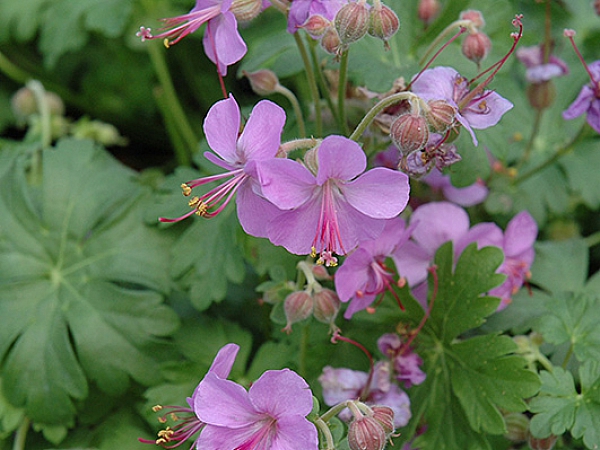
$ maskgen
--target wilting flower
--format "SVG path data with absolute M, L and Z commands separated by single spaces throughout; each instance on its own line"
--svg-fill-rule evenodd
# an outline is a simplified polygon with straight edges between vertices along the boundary
M 423 363 L 422 359 L 408 346 L 405 344 L 397 334 L 388 333 L 381 336 L 377 342 L 379 350 L 391 360 L 392 366 L 396 380 L 403 383 L 406 388 L 410 388 L 413 385 L 418 385 L 424 382 L 427 375 L 419 368 Z
M 291 4 L 288 16 L 288 20 L 287 31 L 293 34 L 307 22 L 312 16 L 319 16 L 328 21 L 333 21 L 337 13 L 342 6 L 349 2 L 346 0 L 294 0 Z
M 386 266 L 385 260 L 392 255 L 394 251 L 408 241 L 411 229 L 406 229 L 404 220 L 400 218 L 388 220 L 382 233 L 379 237 L 373 240 L 361 241 L 358 248 L 347 257 L 342 265 L 337 271 L 334 279 L 337 292 L 342 302 L 351 302 L 344 315 L 348 320 L 355 313 L 368 307 L 375 299 L 379 295 L 389 290 L 393 291 L 392 286 L 395 273 Z
M 409 191 L 408 178 L 402 173 L 384 168 L 375 168 L 363 173 L 366 167 L 366 156 L 357 143 L 342 136 L 327 136 L 316 150 L 316 175 L 302 164 L 288 159 L 273 159 L 261 162 L 258 169 L 263 196 L 284 211 L 271 221 L 268 228 L 268 238 L 276 245 L 282 245 L 293 254 L 320 254 L 320 262 L 334 266 L 337 261 L 333 253 L 342 255 L 355 248 L 359 241 L 376 237 L 382 232 L 386 219 L 396 217 L 407 204 Z
M 367 405 L 384 405 L 392 409 L 394 413 L 394 424 L 396 428 L 406 425 L 412 416 L 410 409 L 410 400 L 405 392 L 395 384 L 390 382 L 390 369 L 388 363 L 382 361 L 375 364 L 373 376 L 369 385 L 369 373 L 343 368 L 335 369 L 329 366 L 324 367 L 323 371 L 318 380 L 321 384 L 325 403 L 330 407 L 348 400 L 362 399 Z M 348 421 L 351 417 L 351 412 L 345 408 L 340 414 L 340 418 Z
M 445 100 L 458 111 L 455 117 L 458 122 L 468 130 L 476 146 L 478 142 L 472 129 L 484 129 L 496 125 L 505 113 L 512 108 L 513 104 L 493 91 L 485 90 L 474 95 L 468 80 L 460 75 L 455 69 L 448 67 L 436 67 L 422 72 L 412 83 L 412 91 L 426 100 Z
M 576 118 L 585 113 L 587 113 L 586 119 L 588 123 L 596 132 L 600 133 L 600 60 L 591 63 L 588 67 L 588 71 L 591 79 L 590 83 L 584 85 L 575 101 L 570 105 L 568 109 L 563 112 L 563 118 L 568 120 Z
M 263 100 L 255 106 L 240 136 L 240 110 L 234 98 L 230 97 L 214 104 L 209 111 L 204 123 L 204 129 L 208 143 L 217 156 L 206 151 L 205 158 L 228 171 L 221 174 L 194 180 L 182 185 L 184 195 L 189 196 L 195 187 L 227 178 L 231 178 L 200 197 L 192 197 L 189 203 L 193 210 L 176 219 L 160 219 L 164 222 L 178 221 L 195 214 L 205 217 L 213 217 L 222 211 L 237 191 L 237 211 L 239 220 L 246 233 L 260 237 L 265 237 L 266 222 L 280 211 L 257 193 L 260 191 L 256 176 L 256 162 L 275 158 L 279 148 L 281 134 L 285 120 L 285 113 L 280 107 L 269 101 Z
M 196 0 L 196 6 L 187 14 L 162 20 L 166 25 L 161 33 L 153 35 L 150 28 L 141 27 L 137 35 L 144 39 L 162 39 L 167 47 L 175 44 L 188 35 L 194 32 L 203 24 L 207 24 L 203 39 L 203 44 L 206 54 L 211 61 L 217 65 L 218 70 L 221 75 L 226 75 L 228 66 L 237 62 L 245 55 L 247 48 L 237 29 L 237 20 L 233 12 L 231 11 L 233 0 Z
M 544 64 L 544 47 L 540 45 L 535 46 L 521 47 L 516 50 L 516 56 L 518 60 L 526 66 L 526 78 L 529 83 L 540 83 L 556 77 L 566 75 L 569 71 L 565 62 L 561 59 L 553 55 L 549 55 L 548 61 Z
M 209 372 L 196 389 L 193 399 L 193 406 L 198 417 L 205 425 L 197 442 L 197 450 L 221 450 L 228 449 L 251 450 L 257 449 L 290 450 L 302 449 L 311 450 L 318 450 L 318 437 L 316 427 L 305 418 L 313 408 L 313 398 L 309 386 L 299 375 L 288 369 L 267 371 L 253 384 L 248 391 L 238 384 L 215 372 Z

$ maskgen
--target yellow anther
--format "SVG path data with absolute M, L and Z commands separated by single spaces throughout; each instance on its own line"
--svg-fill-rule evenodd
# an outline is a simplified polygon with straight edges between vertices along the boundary
M 200 198 L 196 196 L 195 196 L 189 200 L 188 205 L 191 208 L 193 208 L 200 204 Z
M 313 245 L 313 247 L 311 247 L 311 251 L 310 256 L 313 258 L 315 258 L 317 255 L 316 249 Z
M 167 38 L 166 37 L 163 41 L 163 43 L 166 49 L 167 47 L 167 49 L 170 48 L 170 44 Z
M 174 434 L 174 431 L 168 427 L 164 430 L 160 430 L 158 433 L 158 437 L 161 439 L 163 439 L 164 442 L 169 442 Z
M 179 421 L 179 420 L 178 416 L 174 413 L 170 413 L 170 415 L 169 415 L 171 419 L 175 422 Z
M 152 407 L 152 411 L 155 412 L 157 412 L 163 409 L 163 406 L 161 405 L 156 405 Z
M 485 110 L 487 107 L 487 102 L 484 100 L 479 103 L 478 108 L 481 110 Z
M 183 190 L 183 195 L 187 197 L 188 196 L 191 194 L 192 190 L 192 188 L 188 185 L 185 183 L 184 182 L 181 186 L 182 192 Z
M 198 210 L 194 213 L 202 217 L 206 216 L 208 211 L 209 207 L 206 203 L 202 202 L 199 202 L 196 208 Z

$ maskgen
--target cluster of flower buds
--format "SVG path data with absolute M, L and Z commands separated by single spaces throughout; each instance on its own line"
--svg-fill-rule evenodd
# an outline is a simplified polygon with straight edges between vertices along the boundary
M 349 401 L 348 406 L 354 417 L 348 428 L 348 444 L 351 450 L 383 450 L 387 442 L 394 430 L 394 413 L 392 409 L 386 406 L 379 405 L 370 407 L 361 402 L 355 401 Z
M 306 290 L 293 292 L 286 297 L 284 301 L 284 310 L 287 322 L 283 330 L 287 333 L 291 333 L 293 324 L 307 319 L 312 315 L 319 321 L 323 323 L 330 324 L 332 327 L 340 308 L 340 301 L 338 296 L 335 291 L 325 288 L 318 290 L 315 289 L 311 292 Z
M 461 13 L 460 20 L 469 20 L 472 24 L 469 33 L 463 41 L 462 48 L 462 52 L 465 57 L 479 65 L 482 60 L 487 56 L 491 48 L 491 40 L 487 35 L 480 30 L 485 26 L 485 21 L 480 11 L 474 10 L 468 10 Z

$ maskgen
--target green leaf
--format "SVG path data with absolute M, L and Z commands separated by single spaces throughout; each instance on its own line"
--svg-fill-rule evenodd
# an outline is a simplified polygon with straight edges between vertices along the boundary
M 172 268 L 172 272 L 175 277 L 185 275 L 184 284 L 190 288 L 190 295 L 192 303 L 199 311 L 206 310 L 213 302 L 223 300 L 226 294 L 228 282 L 241 283 L 245 275 L 245 263 L 240 251 L 241 246 L 237 238 L 240 226 L 231 206 L 216 217 L 211 219 L 195 218 L 195 222 L 185 231 L 173 247 L 174 262 Z
M 536 242 L 534 247 L 536 255 L 531 271 L 532 275 L 531 282 L 551 292 L 576 291 L 582 289 L 588 274 L 588 267 L 589 253 L 587 245 L 583 239 L 570 239 L 572 240 L 553 242 Z
M 543 371 L 541 375 L 542 385 L 539 396 L 530 401 L 530 410 L 535 414 L 530 423 L 530 431 L 534 436 L 542 438 L 547 437 L 551 434 L 560 435 L 569 430 L 575 439 L 583 438 L 584 445 L 589 449 L 597 449 L 600 445 L 600 362 L 590 360 L 581 365 L 579 371 L 581 382 L 581 393 L 576 391 L 572 374 L 560 367 L 554 367 L 552 372 Z
M 0 217 L 0 225 L 7 238 L 0 243 L 0 355 L 3 359 L 3 393 L 14 406 L 22 407 L 33 421 L 46 424 L 69 425 L 75 414 L 75 401 L 87 397 L 88 380 L 93 380 L 105 393 L 120 394 L 128 388 L 130 377 L 143 384 L 154 384 L 160 379 L 152 353 L 156 351 L 161 337 L 171 334 L 178 325 L 174 312 L 162 304 L 162 294 L 169 289 L 168 252 L 170 240 L 156 230 L 143 225 L 141 215 L 147 196 L 135 182 L 135 175 L 89 141 L 65 140 L 43 153 L 43 177 L 39 187 L 28 184 L 25 158 L 20 158 L 9 173 L 0 180 L 0 203 L 5 211 Z
M 587 206 L 592 209 L 597 209 L 600 204 L 600 177 L 598 177 L 596 168 L 600 165 L 600 152 L 598 152 L 598 138 L 590 139 L 578 143 L 576 150 L 561 159 L 561 164 L 565 169 L 568 181 L 572 190 L 579 194 Z
M 427 377 L 423 384 L 415 388 L 410 402 L 415 408 L 409 429 L 414 430 L 417 424 L 427 423 L 427 431 L 416 438 L 414 445 L 424 450 L 435 449 L 491 449 L 485 434 L 501 434 L 506 431 L 502 411 L 522 411 L 526 409 L 525 399 L 535 394 L 539 387 L 538 375 L 526 369 L 526 360 L 515 354 L 516 346 L 510 338 L 491 334 L 461 340 L 460 335 L 484 323 L 486 318 L 496 310 L 500 299 L 484 296 L 488 291 L 502 282 L 503 276 L 495 273 L 502 260 L 502 254 L 498 248 L 488 247 L 478 250 L 474 244 L 465 248 L 454 268 L 452 243 L 447 243 L 438 250 L 435 257 L 436 273 L 429 276 L 430 302 L 434 302 L 428 320 L 418 336 L 417 343 L 422 339 L 420 356 L 424 359 L 424 367 Z M 402 291 L 402 300 L 410 317 L 414 315 L 414 301 L 406 301 L 406 292 Z M 412 319 L 419 320 L 422 312 Z M 437 276 L 437 293 L 434 287 Z
M 567 342 L 572 346 L 575 355 L 580 362 L 591 360 L 600 360 L 600 329 L 598 325 L 600 321 L 600 298 L 588 294 L 560 293 L 543 303 L 543 310 L 545 314 L 539 318 L 535 329 L 542 334 L 545 340 L 557 346 Z

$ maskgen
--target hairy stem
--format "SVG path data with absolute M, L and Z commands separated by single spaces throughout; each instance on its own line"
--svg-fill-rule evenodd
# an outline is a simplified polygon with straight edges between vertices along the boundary
M 308 83 L 315 111 L 315 125 L 316 129 L 315 131 L 317 136 L 321 137 L 323 132 L 322 125 L 322 112 L 320 106 L 320 98 L 316 80 L 312 66 L 305 46 L 299 32 L 293 33 L 293 35 L 300 54 L 304 65 Z
M 349 54 L 349 49 L 344 49 L 341 55 L 339 71 L 338 94 L 338 114 L 343 134 L 348 135 L 349 133 L 345 104 L 347 84 L 347 77 Z

